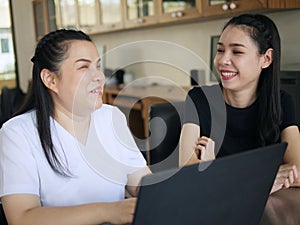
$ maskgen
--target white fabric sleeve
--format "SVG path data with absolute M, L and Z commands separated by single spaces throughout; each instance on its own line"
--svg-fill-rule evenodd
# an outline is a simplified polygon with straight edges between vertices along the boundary
M 125 115 L 116 107 L 115 106 L 113 112 L 112 116 L 113 126 L 114 135 L 119 143 L 123 146 L 121 153 L 126 161 L 125 163 L 133 167 L 137 167 L 137 169 L 139 169 L 145 166 L 146 166 L 146 162 L 140 150 L 137 145 L 129 128 L 127 124 L 127 121 Z
M 31 150 L 32 146 L 26 136 L 25 131 L 19 129 L 16 125 L 13 127 L 3 127 L 0 131 L 0 193 L 0 197 L 5 195 L 18 193 L 27 194 L 34 194 L 39 195 L 39 182 L 38 175 L 35 158 L 32 156 Z

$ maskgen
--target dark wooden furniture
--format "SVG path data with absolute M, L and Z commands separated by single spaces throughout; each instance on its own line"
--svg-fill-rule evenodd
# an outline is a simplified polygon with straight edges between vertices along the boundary
M 104 88 L 103 98 L 103 102 L 109 104 L 117 106 L 124 112 L 127 118 L 132 133 L 137 140 L 145 140 L 143 141 L 137 141 L 137 143 L 144 143 L 145 146 L 138 146 L 146 151 L 146 157 L 148 164 L 150 161 L 149 144 L 147 139 L 149 135 L 149 112 L 151 105 L 160 103 L 171 102 L 177 102 L 184 101 L 186 97 L 188 91 L 191 87 L 169 86 L 163 86 L 159 85 L 151 86 L 136 86 L 130 85 L 126 86 L 118 85 L 108 86 Z
M 300 225 L 300 188 L 288 188 L 290 189 L 281 190 L 272 194 L 269 198 L 267 202 L 263 216 L 260 225 Z

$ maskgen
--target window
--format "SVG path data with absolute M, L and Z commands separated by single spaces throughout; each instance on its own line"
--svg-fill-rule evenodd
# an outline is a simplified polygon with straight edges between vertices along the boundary
M 13 42 L 13 38 L 12 25 L 10 13 L 10 0 L 0 0 L 0 13 L 1 17 L 0 22 L 0 94 L 3 87 L 14 88 L 17 84 L 16 80 L 15 55 Z
M 6 37 L 5 39 L 1 39 L 1 53 L 9 53 L 9 46 L 8 43 L 9 45 L 9 41 Z

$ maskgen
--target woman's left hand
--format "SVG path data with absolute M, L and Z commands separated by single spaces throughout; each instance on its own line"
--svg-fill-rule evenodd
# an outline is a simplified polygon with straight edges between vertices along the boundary
M 199 137 L 196 143 L 195 150 L 197 157 L 200 161 L 201 162 L 213 160 L 215 159 L 215 143 L 212 139 L 205 136 L 200 136 L 202 137 Z
M 281 165 L 276 176 L 272 189 L 270 194 L 282 189 L 286 189 L 292 187 L 300 187 L 300 179 L 298 173 L 297 167 L 294 165 L 286 164 L 282 164 L 284 165 Z

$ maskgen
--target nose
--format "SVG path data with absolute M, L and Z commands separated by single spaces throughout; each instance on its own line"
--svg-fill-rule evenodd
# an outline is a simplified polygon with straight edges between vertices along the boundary
M 231 63 L 231 59 L 230 54 L 226 53 L 225 53 L 221 55 L 218 61 L 219 61 L 219 64 L 224 65 L 230 65 Z
M 97 68 L 93 68 L 91 72 L 92 80 L 92 81 L 99 82 L 103 82 L 105 79 L 104 72 L 103 74 L 102 70 L 100 70 Z

